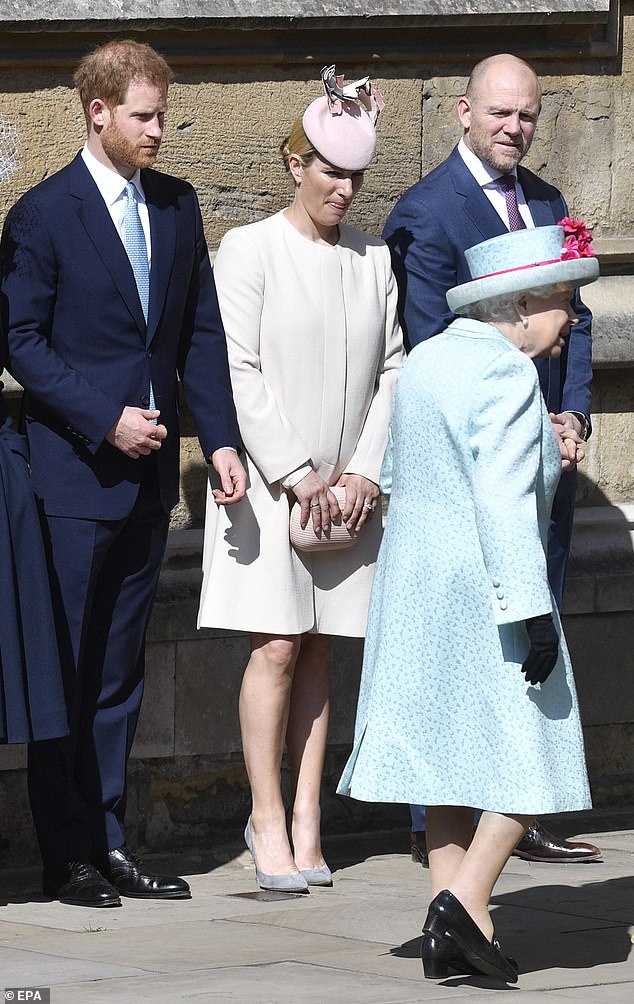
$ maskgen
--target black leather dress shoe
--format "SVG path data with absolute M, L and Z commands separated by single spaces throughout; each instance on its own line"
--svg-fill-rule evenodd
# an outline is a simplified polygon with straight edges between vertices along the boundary
M 528 829 L 513 852 L 515 856 L 525 860 L 537 862 L 563 863 L 568 862 L 574 863 L 593 862 L 599 861 L 603 858 L 600 849 L 589 843 L 567 841 L 556 837 L 543 828 L 537 820 Z
M 458 944 L 468 963 L 480 973 L 511 983 L 516 983 L 518 979 L 517 970 L 501 952 L 497 942 L 488 940 L 458 899 L 448 890 L 443 890 L 432 900 L 423 929 L 424 934 L 442 938 L 449 936 Z
M 169 899 L 192 898 L 189 884 L 180 877 L 163 876 L 145 870 L 143 863 L 125 844 L 109 852 L 101 870 L 115 888 L 121 895 L 136 898 Z
M 90 907 L 106 907 L 121 906 L 121 901 L 117 891 L 92 864 L 85 862 L 69 862 L 62 865 L 44 869 L 43 877 L 43 894 L 66 904 Z

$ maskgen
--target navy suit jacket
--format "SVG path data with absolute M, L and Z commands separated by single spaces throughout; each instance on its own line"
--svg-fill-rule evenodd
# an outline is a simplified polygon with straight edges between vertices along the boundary
M 463 252 L 477 243 L 507 232 L 504 223 L 466 166 L 456 146 L 447 159 L 403 195 L 388 218 L 383 235 L 391 250 L 393 267 L 399 289 L 399 313 L 408 349 L 443 330 L 455 318 L 448 307 L 445 294 L 448 289 L 472 279 Z M 570 410 L 589 415 L 591 398 L 591 314 L 576 292 L 573 302 L 579 318 L 559 359 L 535 359 L 543 393 L 549 410 L 556 413 Z M 569 213 L 560 191 L 520 166 L 518 176 L 536 226 L 555 224 Z
M 2 303 L 4 299 L 0 292 L 0 378 L 8 362 L 8 345 L 5 327 L 3 322 L 3 318 L 6 312 L 2 307 Z M 8 419 L 8 410 L 2 396 L 3 385 L 0 380 L 0 428 Z
M 9 354 L 8 368 L 25 389 L 23 420 L 30 447 L 34 488 L 49 515 L 109 520 L 124 518 L 133 508 L 144 467 L 143 459 L 131 460 L 104 439 L 126 405 L 147 408 L 150 380 L 168 435 L 156 455 L 163 508 L 168 512 L 179 499 L 178 373 L 181 377 L 206 458 L 219 447 L 240 444 L 229 374 L 225 339 L 196 194 L 190 184 L 152 170 L 140 172 L 150 220 L 152 254 L 148 319 L 146 326 L 130 262 L 102 197 L 80 154 L 69 165 L 25 194 L 8 213 L 2 236 L 2 302 Z

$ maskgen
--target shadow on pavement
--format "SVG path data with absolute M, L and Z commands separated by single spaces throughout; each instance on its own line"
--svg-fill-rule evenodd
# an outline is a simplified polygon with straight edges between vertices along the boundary
M 585 969 L 625 962 L 632 951 L 633 942 L 629 929 L 634 921 L 634 877 L 621 877 L 577 886 L 556 884 L 543 885 L 494 896 L 492 901 L 496 935 L 501 939 L 503 952 L 518 960 L 520 974 L 555 969 Z M 421 938 L 416 937 L 391 950 L 393 956 L 409 959 L 419 957 Z M 444 985 L 497 986 L 484 978 L 455 977 Z

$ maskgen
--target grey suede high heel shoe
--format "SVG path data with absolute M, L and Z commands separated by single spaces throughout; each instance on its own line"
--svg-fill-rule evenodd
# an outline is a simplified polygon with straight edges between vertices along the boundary
M 309 893 L 308 881 L 301 872 L 286 874 L 268 874 L 261 871 L 259 867 L 252 840 L 251 817 L 249 817 L 244 833 L 244 837 L 246 845 L 251 854 L 255 868 L 257 881 L 261 889 L 268 891 L 275 891 L 293 893 Z
M 333 884 L 332 872 L 326 863 L 324 866 L 312 869 L 301 869 L 301 873 L 306 880 L 309 886 L 331 887 Z

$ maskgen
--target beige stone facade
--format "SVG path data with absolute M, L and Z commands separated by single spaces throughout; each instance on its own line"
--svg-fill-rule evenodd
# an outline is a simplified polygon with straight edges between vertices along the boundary
M 378 235 L 397 196 L 447 156 L 460 134 L 454 108 L 472 65 L 489 52 L 509 50 L 528 58 L 539 72 L 544 90 L 543 110 L 527 166 L 563 190 L 572 213 L 593 226 L 604 278 L 585 295 L 596 314 L 593 434 L 581 475 L 566 622 L 579 685 L 595 799 L 602 804 L 632 796 L 634 789 L 634 701 L 631 684 L 634 661 L 634 345 L 629 322 L 634 310 L 633 156 L 634 86 L 634 3 L 603 0 L 585 3 L 456 3 L 404 5 L 401 17 L 341 18 L 341 32 L 312 8 L 311 20 L 288 21 L 283 0 L 241 20 L 220 13 L 214 22 L 190 3 L 188 19 L 174 28 L 164 2 L 142 11 L 148 30 L 137 35 L 163 51 L 176 70 L 159 168 L 189 179 L 198 191 L 211 251 L 229 228 L 260 218 L 285 206 L 291 190 L 277 150 L 294 118 L 319 91 L 318 72 L 323 63 L 335 61 L 349 78 L 371 72 L 386 96 L 378 157 L 351 212 L 350 221 Z M 247 811 L 248 793 L 241 758 L 235 701 L 247 649 L 246 638 L 195 630 L 205 472 L 190 418 L 185 419 L 182 444 L 182 500 L 173 515 L 170 547 L 150 633 L 147 696 L 135 752 L 130 813 L 139 843 L 152 847 L 205 841 L 238 827 Z M 45 12 L 31 26 L 10 16 L 39 5 L 0 4 L 0 114 L 19 131 L 18 169 L 0 189 L 0 217 L 22 192 L 66 163 L 84 142 L 84 118 L 72 85 L 72 66 L 85 49 L 126 27 L 118 20 L 101 32 L 95 18 L 66 25 L 60 11 L 54 24 Z M 407 820 L 404 810 L 362 807 L 332 796 L 337 772 L 350 743 L 360 660 L 360 645 L 339 641 L 334 662 L 334 713 L 326 788 L 326 825 L 333 829 Z M 0 815 L 26 813 L 22 773 L 23 749 L 0 749 Z M 11 843 L 5 860 L 21 860 L 21 854 Z

